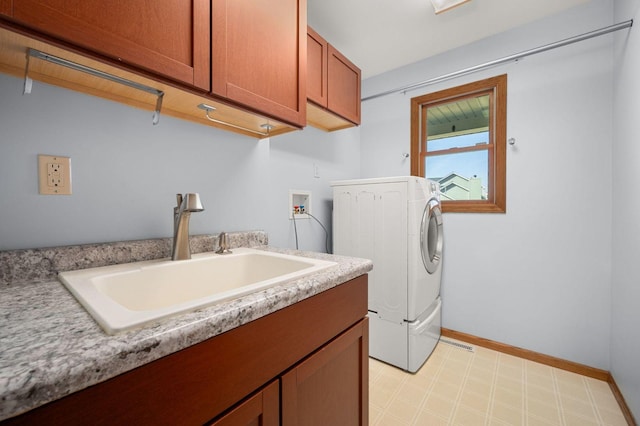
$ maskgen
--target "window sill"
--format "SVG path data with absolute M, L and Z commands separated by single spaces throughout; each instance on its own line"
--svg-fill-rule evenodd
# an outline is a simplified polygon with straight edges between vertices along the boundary
M 441 204 L 441 209 L 443 213 L 506 213 L 506 207 L 485 201 L 452 201 L 443 201 Z

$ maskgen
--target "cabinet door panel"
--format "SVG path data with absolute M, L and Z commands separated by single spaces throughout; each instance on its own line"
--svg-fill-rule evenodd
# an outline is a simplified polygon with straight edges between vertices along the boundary
M 365 318 L 282 377 L 282 426 L 296 425 L 301 426 L 348 425 L 368 425 L 368 319 Z
M 308 27 L 307 32 L 307 95 L 308 99 L 326 108 L 327 106 L 327 83 L 328 45 L 327 41 L 318 34 L 312 28 Z
M 343 55 L 329 44 L 328 67 L 328 94 L 327 105 L 328 109 L 357 124 L 360 124 L 361 84 L 361 74 L 360 69 L 353 64 Z
M 302 0 L 212 0 L 212 92 L 258 111 L 298 126 L 303 126 L 306 122 L 306 2 Z
M 13 16 L 15 20 L 44 33 L 107 56 L 195 86 L 206 90 L 210 88 L 209 44 L 210 38 L 210 6 L 208 0 L 166 0 L 160 1 L 138 0 L 117 0 L 106 2 L 95 0 L 21 0 L 14 3 Z
M 12 0 L 0 0 L 0 14 L 6 15 L 8 16 L 12 16 L 13 2 Z
M 230 412 L 211 424 L 211 426 L 236 426 L 240 425 L 255 426 L 279 426 L 279 382 L 275 381 L 253 396 L 249 398 Z

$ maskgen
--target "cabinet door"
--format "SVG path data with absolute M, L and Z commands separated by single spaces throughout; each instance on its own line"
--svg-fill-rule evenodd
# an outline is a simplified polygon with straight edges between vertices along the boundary
M 0 0 L 0 14 L 10 16 L 12 15 L 13 4 L 13 0 Z
M 206 90 L 210 90 L 210 4 L 208 0 L 169 0 L 157 1 L 135 0 L 115 0 L 107 2 L 96 0 L 21 0 L 13 3 L 13 18 L 27 26 L 54 37 L 118 60 Z
M 328 45 L 327 41 L 311 28 L 307 27 L 307 96 L 308 100 L 312 101 L 321 106 L 327 108 L 327 95 Z
M 277 380 L 270 384 L 261 391 L 250 397 L 230 412 L 211 424 L 211 426 L 237 426 L 241 425 L 254 426 L 279 426 L 279 384 Z
M 212 92 L 256 111 L 300 127 L 306 125 L 306 0 L 212 0 Z
M 357 67 L 331 45 L 328 45 L 328 89 L 327 108 L 352 122 L 356 124 L 360 124 L 361 118 L 360 108 L 361 102 L 361 70 Z
M 368 425 L 368 319 L 365 318 L 318 351 L 282 377 L 282 426 L 290 426 L 363 425 Z

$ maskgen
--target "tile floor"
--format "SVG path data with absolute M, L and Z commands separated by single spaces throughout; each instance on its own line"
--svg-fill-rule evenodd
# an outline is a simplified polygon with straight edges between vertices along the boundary
M 605 382 L 476 346 L 471 351 L 451 344 L 440 342 L 424 366 L 415 374 L 411 374 L 374 359 L 370 359 L 370 426 L 439 425 L 521 425 L 538 426 L 561 425 L 572 426 L 609 425 L 628 425 L 607 383 Z M 465 343 L 446 338 L 448 342 Z

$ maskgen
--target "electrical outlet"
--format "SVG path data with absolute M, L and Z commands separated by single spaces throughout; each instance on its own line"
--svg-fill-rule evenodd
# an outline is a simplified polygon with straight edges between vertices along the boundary
M 72 195 L 71 180 L 71 170 L 70 157 L 53 156 L 45 155 L 38 155 L 39 192 L 44 195 Z

